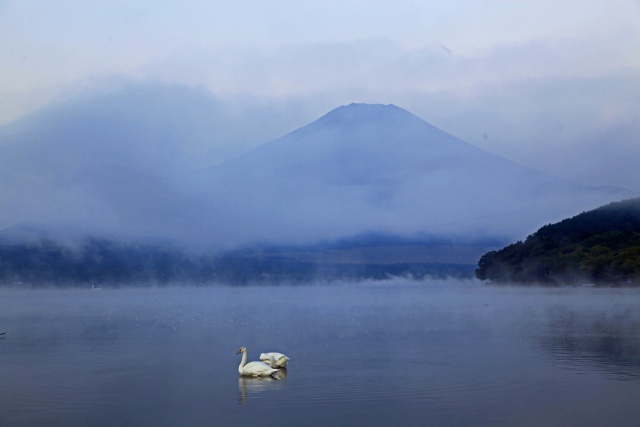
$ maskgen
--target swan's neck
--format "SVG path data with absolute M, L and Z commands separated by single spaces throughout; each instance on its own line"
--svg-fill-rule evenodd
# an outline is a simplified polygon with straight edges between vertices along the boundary
M 242 353 L 242 358 L 239 366 L 239 370 L 240 370 L 245 366 L 247 357 L 247 353 L 245 352 Z

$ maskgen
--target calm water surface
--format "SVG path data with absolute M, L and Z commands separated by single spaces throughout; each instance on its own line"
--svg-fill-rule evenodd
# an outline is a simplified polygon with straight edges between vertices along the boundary
M 253 426 L 542 426 L 639 426 L 640 418 L 640 290 L 592 289 L 533 289 L 484 287 L 477 283 L 392 281 L 384 283 L 291 287 L 229 287 L 92 290 L 0 290 L 0 352 L 0 426 Z M 247 346 L 250 360 L 257 360 L 260 352 L 281 350 L 291 358 L 286 380 L 241 379 L 236 369 L 241 359 L 235 353 L 240 346 Z

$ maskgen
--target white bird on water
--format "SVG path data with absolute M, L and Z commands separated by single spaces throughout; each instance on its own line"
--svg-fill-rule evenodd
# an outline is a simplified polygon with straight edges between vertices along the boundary
M 236 354 L 242 353 L 242 359 L 240 364 L 238 368 L 239 373 L 243 376 L 260 377 L 266 377 L 271 376 L 279 371 L 279 369 L 272 368 L 271 366 L 263 362 L 253 361 L 255 362 L 246 363 L 247 355 L 247 350 L 245 347 L 241 347 Z
M 286 367 L 287 363 L 290 359 L 285 355 L 281 353 L 275 352 L 271 352 L 267 353 L 262 353 L 260 356 L 260 360 L 265 363 L 269 364 L 273 368 L 282 368 Z

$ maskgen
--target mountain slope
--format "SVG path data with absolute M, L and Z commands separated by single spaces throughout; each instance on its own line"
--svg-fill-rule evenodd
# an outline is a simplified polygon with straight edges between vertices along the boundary
M 510 236 L 529 231 L 543 223 L 586 208 L 622 197 L 623 192 L 593 188 L 564 181 L 520 166 L 464 142 L 442 131 L 395 105 L 350 104 L 334 110 L 312 123 L 203 174 L 201 186 L 209 196 L 223 202 L 214 216 L 224 223 L 234 223 L 241 239 L 254 239 L 298 241 L 335 238 L 371 231 L 396 234 L 496 234 Z

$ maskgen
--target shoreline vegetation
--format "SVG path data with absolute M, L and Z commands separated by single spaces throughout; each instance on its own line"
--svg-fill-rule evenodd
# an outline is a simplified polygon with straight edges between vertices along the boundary
M 498 284 L 546 285 L 550 286 L 583 285 L 640 287 L 640 197 L 609 204 L 554 224 L 546 225 L 523 241 L 519 241 L 496 251 L 490 251 L 480 258 L 475 274 L 478 279 Z

